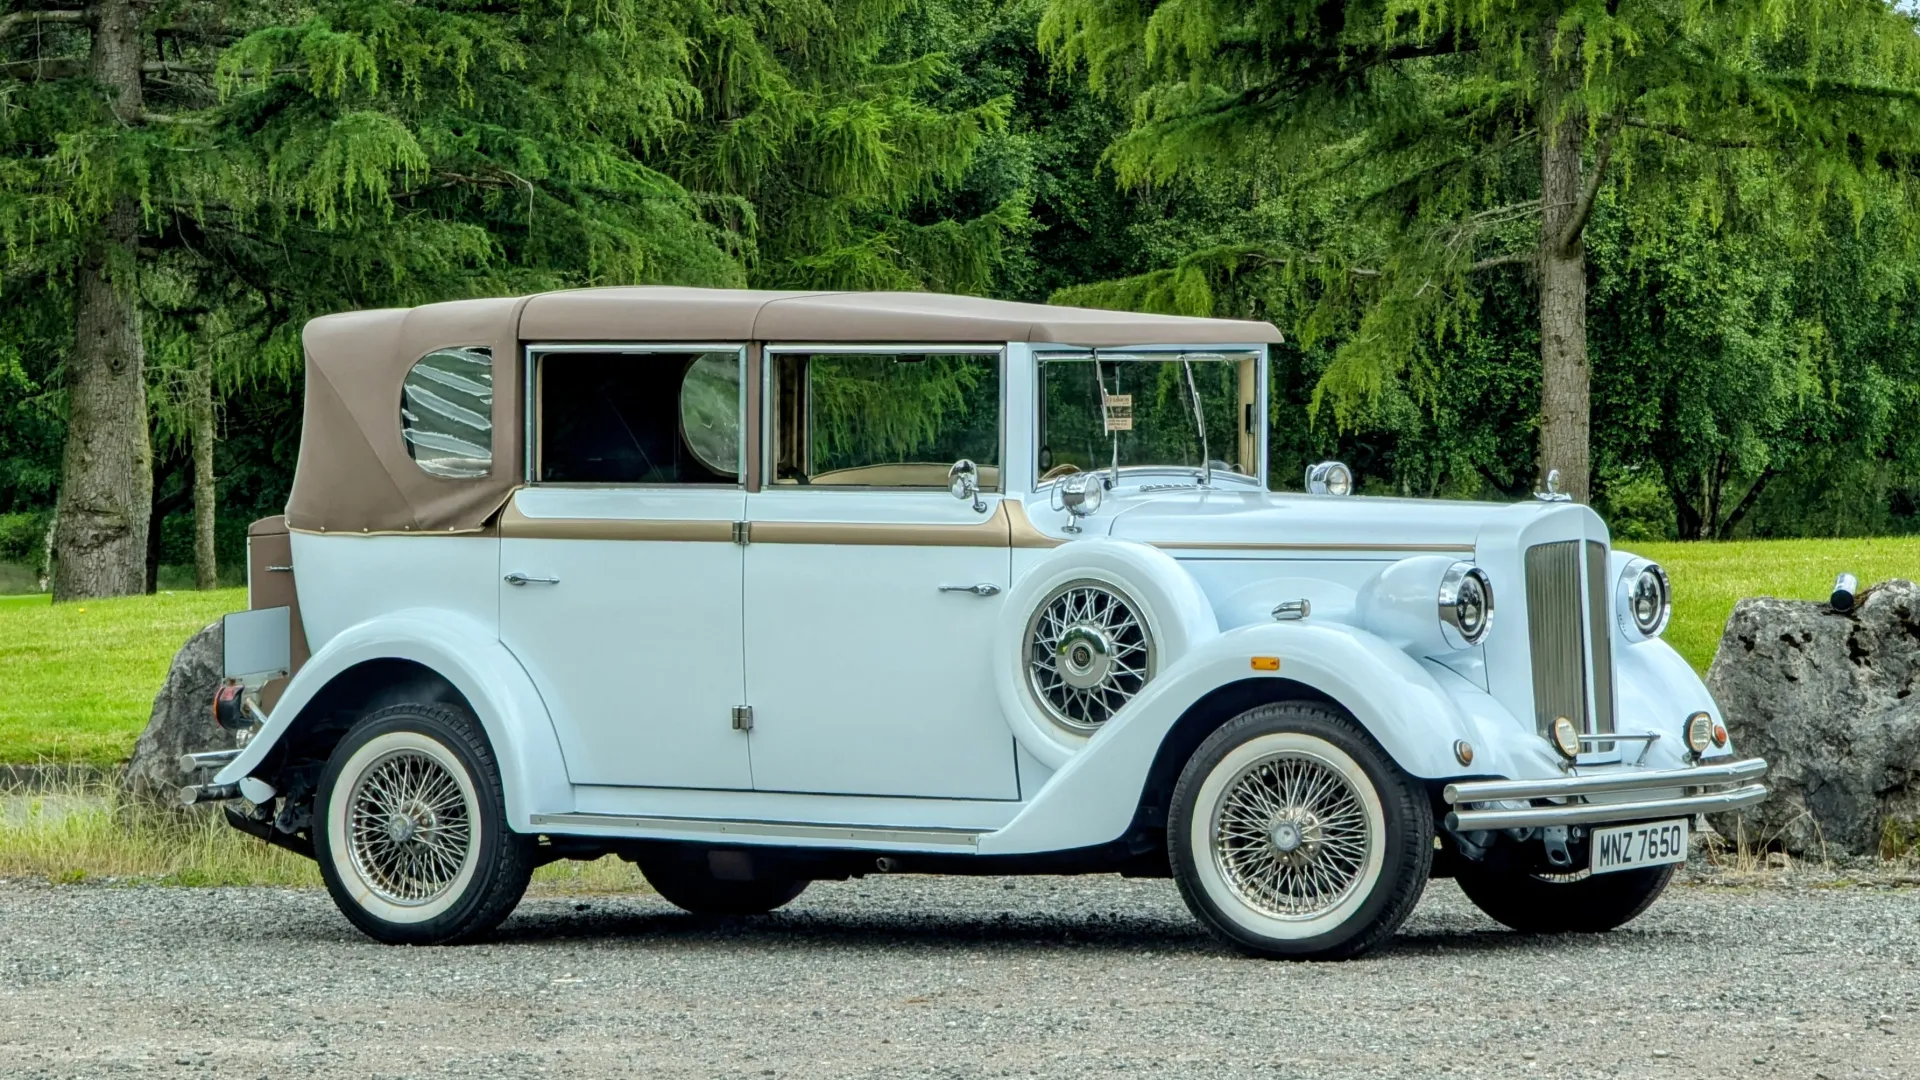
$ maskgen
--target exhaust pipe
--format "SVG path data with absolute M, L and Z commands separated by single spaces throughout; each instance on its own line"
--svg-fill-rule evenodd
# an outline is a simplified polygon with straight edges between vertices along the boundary
M 207 785 L 188 785 L 180 788 L 180 801 L 183 806 L 192 806 L 200 803 L 229 801 L 240 797 L 241 793 L 238 784 L 209 784 Z
M 234 760 L 243 752 L 239 749 L 230 749 L 196 753 L 184 753 L 176 760 L 180 772 L 189 774 L 203 769 L 223 766 Z

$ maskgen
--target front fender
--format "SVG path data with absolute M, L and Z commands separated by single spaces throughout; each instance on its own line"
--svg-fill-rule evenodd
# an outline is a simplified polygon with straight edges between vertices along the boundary
M 411 609 L 367 621 L 338 633 L 302 667 L 243 753 L 218 773 L 216 783 L 234 783 L 250 774 L 287 733 L 308 703 L 341 673 L 370 660 L 395 659 L 415 662 L 445 677 L 467 700 L 487 735 L 500 769 L 509 824 L 517 830 L 529 831 L 532 814 L 571 811 L 572 793 L 559 744 L 546 707 L 519 661 L 485 627 L 463 616 L 436 609 Z
M 1474 773 L 1499 772 L 1511 742 L 1499 728 L 1514 723 L 1489 697 L 1473 709 L 1463 709 L 1454 694 L 1476 688 L 1455 676 L 1447 688 L 1439 680 L 1446 670 L 1429 668 L 1371 633 L 1338 622 L 1302 622 L 1255 624 L 1227 631 L 1197 646 L 1157 678 L 1088 741 L 1085 749 L 1065 763 L 1009 826 L 980 839 L 981 854 L 1007 854 L 1077 848 L 1107 843 L 1122 836 L 1134 817 L 1149 771 L 1167 734 L 1193 704 L 1218 687 L 1259 677 L 1285 679 L 1312 687 L 1344 706 L 1406 772 L 1421 780 L 1455 777 L 1464 771 L 1454 756 L 1454 742 L 1464 739 L 1476 747 Z M 1279 671 L 1254 671 L 1254 656 L 1280 658 Z

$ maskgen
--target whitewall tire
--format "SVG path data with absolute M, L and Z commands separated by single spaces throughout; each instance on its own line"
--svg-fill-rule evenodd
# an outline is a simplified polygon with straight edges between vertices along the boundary
M 407 704 L 380 709 L 363 718 L 336 747 L 322 776 L 316 799 L 315 852 L 327 887 L 343 913 L 367 934 L 388 943 L 437 944 L 461 941 L 489 931 L 506 918 L 523 894 L 534 862 L 532 840 L 507 828 L 499 773 L 483 731 L 467 710 L 445 704 Z
M 1022 747 L 1043 765 L 1057 769 L 1075 756 L 1118 710 L 1196 645 L 1219 632 L 1212 606 L 1189 574 L 1173 558 L 1150 546 L 1128 541 L 1088 539 L 1058 549 L 1027 573 L 1012 589 L 997 629 L 996 689 L 1002 710 Z M 1057 648 L 1064 651 L 1054 659 L 1039 655 Z
M 1297 702 L 1258 707 L 1230 720 L 1200 745 L 1181 774 L 1169 806 L 1168 843 L 1174 876 L 1191 910 L 1216 935 L 1249 954 L 1279 958 L 1338 959 L 1359 955 L 1389 938 L 1418 902 L 1431 868 L 1433 825 L 1428 798 L 1343 712 L 1321 703 Z

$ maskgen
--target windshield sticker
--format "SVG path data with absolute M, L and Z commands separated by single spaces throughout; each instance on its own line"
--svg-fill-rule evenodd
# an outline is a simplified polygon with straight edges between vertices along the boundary
M 1105 434 L 1132 430 L 1133 425 L 1132 406 L 1132 395 L 1103 395 L 1105 417 L 1104 424 Z

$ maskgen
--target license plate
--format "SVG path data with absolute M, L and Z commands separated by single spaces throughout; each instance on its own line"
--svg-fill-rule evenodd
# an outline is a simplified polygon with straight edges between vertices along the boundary
M 1689 822 L 1684 818 L 1597 829 L 1592 834 L 1590 870 L 1593 875 L 1664 864 L 1684 862 L 1688 854 Z

